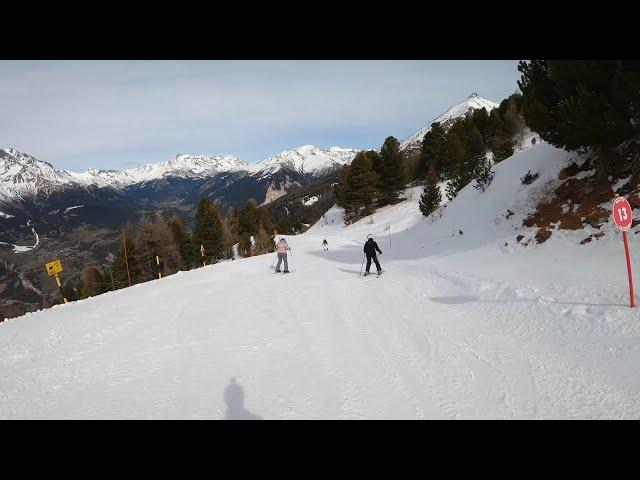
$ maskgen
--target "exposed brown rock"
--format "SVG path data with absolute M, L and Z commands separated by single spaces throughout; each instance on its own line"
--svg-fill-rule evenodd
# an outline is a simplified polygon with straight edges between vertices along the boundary
M 577 175 L 579 172 L 579 168 L 577 163 L 573 162 L 568 166 L 559 171 L 558 177 L 561 181 L 569 177 Z
M 524 219 L 523 225 L 527 227 L 535 226 L 546 229 L 554 225 L 561 229 L 576 230 L 584 228 L 586 223 L 595 228 L 599 228 L 608 219 L 610 212 L 598 205 L 612 200 L 614 196 L 612 188 L 613 181 L 603 184 L 596 184 L 589 179 L 580 179 L 570 178 L 555 189 L 553 199 L 548 202 L 539 204 L 535 213 Z M 562 205 L 568 205 L 569 209 L 564 214 Z
M 536 234 L 535 238 L 538 244 L 545 242 L 551 236 L 552 232 L 546 228 L 539 228 Z

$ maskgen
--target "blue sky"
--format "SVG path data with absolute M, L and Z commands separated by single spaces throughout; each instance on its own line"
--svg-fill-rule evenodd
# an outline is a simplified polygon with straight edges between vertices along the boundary
M 418 130 L 435 117 L 476 90 L 483 97 L 499 101 L 517 90 L 517 61 L 129 61 L 0 61 L 0 147 L 12 147 L 51 163 L 58 169 L 83 170 L 88 168 L 119 169 L 167 160 L 179 153 L 219 155 L 232 154 L 250 163 L 300 145 L 311 144 L 324 148 L 336 145 L 348 148 L 378 148 L 389 134 L 401 139 Z

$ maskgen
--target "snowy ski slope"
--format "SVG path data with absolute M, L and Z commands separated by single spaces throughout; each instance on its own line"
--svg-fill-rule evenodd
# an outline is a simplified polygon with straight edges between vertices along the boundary
M 569 161 L 569 154 L 542 143 L 497 165 L 494 182 L 484 194 L 468 186 L 444 208 L 442 218 L 424 219 L 417 207 L 419 189 L 407 190 L 408 199 L 345 228 L 340 208 L 335 207 L 305 234 L 288 238 L 295 273 L 280 276 L 269 270 L 273 255 L 229 261 L 0 323 L 0 418 L 262 418 L 266 419 L 503 418 L 640 418 L 640 322 L 637 310 L 629 309 L 621 238 L 610 224 L 604 238 L 579 246 L 586 233 L 558 231 L 544 244 L 517 245 L 514 238 L 523 218 L 557 181 L 557 171 Z M 384 254 L 379 257 L 386 272 L 382 277 L 359 277 L 366 234 L 373 232 Z M 518 179 L 528 170 L 540 172 L 539 180 L 523 186 Z M 637 237 L 631 233 L 631 249 L 636 252 Z M 322 251 L 322 239 L 329 241 L 329 252 Z

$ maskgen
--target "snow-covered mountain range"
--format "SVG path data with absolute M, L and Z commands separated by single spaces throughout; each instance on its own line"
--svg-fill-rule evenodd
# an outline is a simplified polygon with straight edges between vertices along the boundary
M 358 151 L 334 147 L 324 150 L 312 145 L 305 145 L 292 150 L 288 150 L 253 164 L 249 164 L 233 156 L 199 156 L 180 154 L 173 159 L 164 162 L 123 170 L 104 170 L 90 169 L 84 172 L 58 171 L 50 164 L 10 148 L 0 149 L 0 201 L 19 200 L 42 193 L 48 194 L 52 191 L 68 188 L 93 186 L 100 188 L 122 189 L 163 179 L 206 180 L 225 173 L 238 173 L 263 179 L 283 170 L 303 176 L 316 177 L 334 170 L 350 162 Z
M 233 156 L 198 156 L 183 154 L 178 154 L 174 159 L 156 164 L 151 164 L 131 169 L 119 170 L 102 170 L 90 169 L 82 173 L 64 171 L 74 180 L 82 184 L 103 187 L 110 187 L 119 188 L 169 177 L 188 179 L 205 179 L 222 172 L 237 171 L 247 169 L 248 165 L 243 161 Z
M 465 100 L 455 105 L 445 112 L 430 122 L 424 127 L 415 133 L 400 142 L 400 146 L 401 150 L 412 150 L 420 147 L 424 135 L 431 130 L 431 125 L 436 122 L 441 123 L 446 128 L 458 118 L 463 117 L 469 112 L 478 109 L 486 108 L 488 113 L 493 109 L 499 107 L 499 104 L 491 100 L 481 97 L 478 93 L 474 92 Z

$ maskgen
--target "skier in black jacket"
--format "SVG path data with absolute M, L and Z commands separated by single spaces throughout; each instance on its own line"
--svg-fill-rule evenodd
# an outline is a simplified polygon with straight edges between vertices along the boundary
M 369 274 L 372 258 L 375 263 L 377 270 L 378 275 L 381 275 L 382 270 L 376 255 L 376 251 L 381 254 L 383 253 L 379 248 L 377 244 L 373 239 L 373 237 L 370 233 L 364 246 L 364 252 L 366 256 L 367 260 L 365 276 Z

